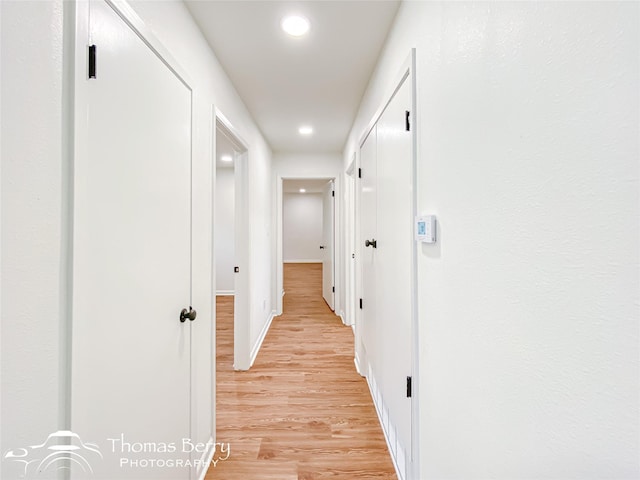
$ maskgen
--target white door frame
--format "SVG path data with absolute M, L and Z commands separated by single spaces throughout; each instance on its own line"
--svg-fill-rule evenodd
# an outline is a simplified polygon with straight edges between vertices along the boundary
M 249 303 L 250 296 L 249 243 L 250 227 L 248 219 L 248 145 L 233 125 L 221 111 L 214 107 L 213 143 L 212 150 L 213 189 L 212 202 L 213 225 L 215 225 L 216 150 L 218 130 L 235 146 L 237 152 L 234 159 L 235 175 L 235 230 L 236 234 L 234 239 L 236 264 L 239 268 L 239 272 L 235 273 L 234 302 L 234 370 L 249 370 L 251 361 Z M 212 279 L 213 291 L 217 292 L 216 277 L 216 262 L 214 253 L 212 268 Z M 216 299 L 214 295 L 213 311 L 215 316 Z M 217 237 L 214 229 L 213 235 L 214 247 Z M 215 373 L 215 353 L 213 357 Z
M 276 174 L 276 281 L 275 285 L 276 299 L 276 315 L 282 315 L 283 311 L 284 282 L 283 241 L 283 184 L 284 180 L 304 180 L 325 179 L 334 181 L 335 200 L 334 207 L 334 278 L 335 280 L 334 313 L 342 318 L 341 314 L 343 305 L 341 292 L 342 284 L 340 274 L 340 259 L 342 254 L 342 250 L 340 240 L 340 225 L 338 213 L 342 207 L 340 200 L 342 189 L 341 179 L 334 174 L 324 175 L 286 175 Z
M 411 86 L 411 126 L 413 194 L 412 206 L 414 219 L 417 214 L 417 136 L 416 69 L 416 49 L 412 48 L 408 57 L 403 63 L 390 88 L 383 97 L 379 106 L 359 138 L 357 145 L 355 168 L 360 168 L 360 150 L 369 134 L 379 120 L 388 104 L 406 79 L 410 76 Z M 411 423 L 414 427 L 411 434 L 411 456 L 407 467 L 408 479 L 419 478 L 420 470 L 419 428 L 420 424 L 419 407 L 420 384 L 419 379 L 419 329 L 417 299 L 417 250 L 418 246 L 415 242 L 412 251 L 412 277 L 411 281 L 412 315 L 412 386 Z M 358 183 L 356 183 L 356 193 L 355 208 L 357 221 L 354 226 L 356 234 L 356 270 L 355 275 L 356 289 L 355 302 L 362 297 L 362 267 L 361 260 L 364 240 L 360 231 L 360 216 L 361 202 Z M 356 327 L 355 334 L 355 362 L 359 372 L 366 377 L 368 361 L 360 352 L 361 338 L 361 333 Z M 362 320 L 362 312 L 355 303 L 352 308 L 356 311 L 357 326 Z

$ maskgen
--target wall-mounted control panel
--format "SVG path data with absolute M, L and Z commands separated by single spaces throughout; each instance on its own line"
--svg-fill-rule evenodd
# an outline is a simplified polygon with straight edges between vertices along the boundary
M 436 216 L 432 215 L 428 215 L 426 216 L 420 216 L 416 217 L 415 224 L 415 230 L 416 240 L 420 242 L 427 243 L 436 243 Z

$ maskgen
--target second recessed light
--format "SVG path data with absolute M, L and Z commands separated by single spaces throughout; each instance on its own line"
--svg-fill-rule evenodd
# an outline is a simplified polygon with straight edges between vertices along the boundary
M 303 35 L 307 33 L 310 27 L 309 20 L 302 16 L 298 15 L 290 15 L 282 19 L 281 24 L 282 29 L 289 35 L 298 37 Z
M 313 128 L 310 126 L 300 126 L 298 130 L 301 135 L 311 135 L 313 132 Z

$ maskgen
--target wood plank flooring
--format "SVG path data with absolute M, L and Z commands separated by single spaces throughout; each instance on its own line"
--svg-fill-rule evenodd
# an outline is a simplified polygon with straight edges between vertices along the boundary
M 283 315 L 275 318 L 256 361 L 249 372 L 235 372 L 233 368 L 233 297 L 218 297 L 217 324 L 217 441 L 231 443 L 231 453 L 228 459 L 210 467 L 206 479 L 239 480 L 310 480 L 397 479 L 365 380 L 356 373 L 353 361 L 353 334 L 328 307 L 322 297 L 321 264 L 286 264 L 284 274 L 285 291 Z

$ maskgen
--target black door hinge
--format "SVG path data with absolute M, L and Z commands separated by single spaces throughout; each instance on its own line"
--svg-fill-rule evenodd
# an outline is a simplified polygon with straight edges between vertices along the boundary
M 362 178 L 362 169 L 360 168 L 358 168 L 358 178 Z
M 363 300 L 361 297 L 359 300 L 359 308 L 362 309 L 363 309 Z
M 411 376 L 407 376 L 406 379 L 406 396 L 407 398 L 411 398 L 412 396 L 412 378 Z
M 335 287 L 332 287 L 332 292 L 335 293 Z
M 239 267 L 237 266 L 235 267 L 234 268 L 234 273 L 239 273 Z
M 405 111 L 405 129 L 406 131 L 410 131 L 410 111 Z
M 88 79 L 96 79 L 96 45 L 90 45 L 88 48 Z
M 335 191 L 332 191 L 332 197 L 335 197 Z

